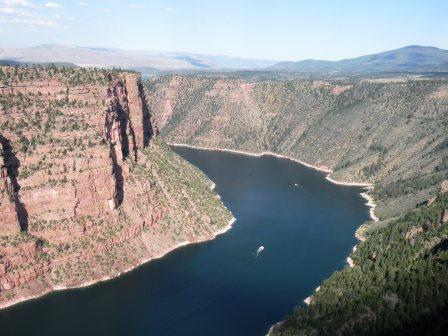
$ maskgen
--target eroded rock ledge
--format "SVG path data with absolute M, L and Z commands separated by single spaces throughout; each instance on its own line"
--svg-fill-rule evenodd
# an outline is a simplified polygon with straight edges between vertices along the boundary
M 147 103 L 146 93 L 138 74 L 100 70 L 2 67 L 0 75 L 0 144 L 0 308 L 59 288 L 79 286 L 115 276 L 161 254 L 186 241 L 193 242 L 209 239 L 230 221 L 231 215 L 215 197 L 210 189 L 210 181 L 199 171 L 174 154 L 157 136 L 157 129 Z M 206 202 L 196 203 L 196 199 L 205 199 Z

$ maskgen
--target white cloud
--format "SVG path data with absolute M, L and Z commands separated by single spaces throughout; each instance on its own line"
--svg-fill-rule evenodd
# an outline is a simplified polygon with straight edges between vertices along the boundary
M 105 9 L 100 9 L 101 12 L 106 13 L 111 13 L 111 10 L 107 8 L 103 8 Z
M 132 8 L 141 8 L 141 5 L 133 3 L 132 5 L 131 3 L 129 7 Z
M 0 8 L 0 14 L 13 14 L 15 11 L 15 9 L 11 8 Z
M 60 4 L 53 2 L 48 2 L 44 4 L 44 7 L 54 9 L 59 9 L 64 7 Z
M 0 8 L 0 22 L 12 24 L 17 24 L 27 26 L 35 26 L 54 27 L 59 25 L 54 19 L 56 18 L 47 17 L 39 14 L 35 12 L 34 7 L 30 2 L 22 0 L 0 0 L 0 4 L 1 3 L 9 7 Z
M 18 7 L 33 8 L 36 6 L 30 2 L 26 0 L 1 0 L 0 3 L 8 7 Z
M 78 5 L 81 6 L 85 7 L 89 5 L 85 2 L 78 2 Z
M 20 24 L 32 26 L 37 26 L 54 27 L 58 26 L 57 22 L 47 19 L 43 17 L 35 16 L 31 16 L 27 17 L 23 16 L 15 16 L 11 17 L 1 16 L 0 14 L 0 22 L 2 22 L 14 24 Z
M 168 12 L 172 12 L 175 10 L 171 7 L 167 7 L 166 10 Z

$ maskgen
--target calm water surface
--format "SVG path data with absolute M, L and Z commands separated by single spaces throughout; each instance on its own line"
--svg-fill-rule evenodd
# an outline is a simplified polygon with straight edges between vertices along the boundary
M 215 152 L 177 147 L 175 151 L 205 172 L 216 184 L 216 190 L 237 219 L 232 229 L 212 242 L 180 248 L 161 259 L 149 263 L 117 279 L 86 288 L 53 293 L 42 298 L 17 305 L 0 312 L 0 329 L 2 335 L 149 335 L 219 336 L 239 335 L 246 336 L 264 335 L 270 325 L 280 320 L 315 289 L 332 272 L 345 266 L 345 259 L 356 242 L 354 235 L 356 229 L 368 216 L 368 210 L 359 194 L 361 189 L 337 186 L 326 181 L 323 174 L 290 161 L 269 156 L 253 157 L 223 152 Z M 255 252 L 261 244 L 265 249 L 256 259 Z

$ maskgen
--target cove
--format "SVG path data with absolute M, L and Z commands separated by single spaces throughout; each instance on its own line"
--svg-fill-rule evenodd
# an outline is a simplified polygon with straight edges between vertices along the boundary
M 177 153 L 198 167 L 214 181 L 224 203 L 237 219 L 231 230 L 206 243 L 182 247 L 157 260 L 152 261 L 118 278 L 89 287 L 52 293 L 36 300 L 25 302 L 0 311 L 0 327 L 3 335 L 152 335 L 217 335 L 264 335 L 270 326 L 284 318 L 298 304 L 303 304 L 303 299 L 312 293 L 319 284 L 336 270 L 345 267 L 345 259 L 357 242 L 353 234 L 360 224 L 369 219 L 369 210 L 360 194 L 363 188 L 340 186 L 327 181 L 324 174 L 289 160 L 267 155 L 256 157 L 221 151 L 212 151 L 180 147 L 172 147 Z M 264 251 L 256 258 L 255 253 L 260 244 L 265 246 Z

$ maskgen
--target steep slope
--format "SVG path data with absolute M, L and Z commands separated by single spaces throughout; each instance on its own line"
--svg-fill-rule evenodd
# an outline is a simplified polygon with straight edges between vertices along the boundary
M 320 286 L 320 290 L 313 295 L 309 308 L 298 308 L 282 322 L 273 327 L 270 334 L 279 336 L 308 335 L 446 335 L 448 327 L 448 195 L 445 191 L 432 204 L 412 212 L 393 222 L 387 227 L 373 232 L 367 241 L 361 244 L 351 256 L 354 261 L 354 268 L 347 267 L 343 270 L 335 273 Z
M 332 274 L 308 300 L 309 307 L 299 306 L 283 321 L 272 328 L 270 334 L 282 336 L 305 335 L 445 335 L 447 330 L 448 292 L 447 243 L 448 225 L 448 80 L 417 78 L 360 78 L 254 82 L 235 77 L 185 77 L 173 76 L 154 79 L 148 82 L 151 109 L 157 117 L 162 136 L 169 141 L 211 148 L 223 148 L 253 152 L 269 151 L 289 156 L 323 168 L 331 168 L 333 179 L 351 182 L 371 182 L 375 186 L 371 194 L 378 205 L 375 212 L 380 218 L 379 222 L 366 226 L 357 233 L 369 237 L 350 255 L 351 266 Z
M 317 166 L 324 166 L 333 170 L 331 178 L 349 182 L 369 182 L 375 184 L 374 197 L 378 205 L 376 212 L 381 220 L 406 212 L 427 199 L 436 192 L 441 181 L 448 177 L 448 148 L 447 144 L 448 118 L 448 81 L 444 79 L 353 79 L 328 81 L 320 80 L 274 81 L 252 83 L 240 78 L 230 77 L 186 77 L 173 76 L 153 79 L 148 82 L 151 108 L 154 112 L 163 137 L 168 141 L 206 147 L 226 148 L 258 153 L 268 151 L 289 156 Z
M 324 72 L 336 71 L 343 72 L 381 72 L 386 71 L 390 72 L 413 71 L 448 71 L 448 50 L 431 47 L 413 45 L 385 52 L 337 61 L 306 60 L 295 62 L 280 62 L 270 67 L 270 69 L 277 70 L 301 71 Z
M 56 289 L 84 285 L 119 274 L 185 243 L 207 240 L 227 227 L 231 216 L 210 188 L 211 182 L 198 170 L 173 153 L 158 137 L 153 115 L 149 112 L 145 90 L 138 75 L 133 73 L 78 69 L 2 67 L 0 73 L 0 307 Z

